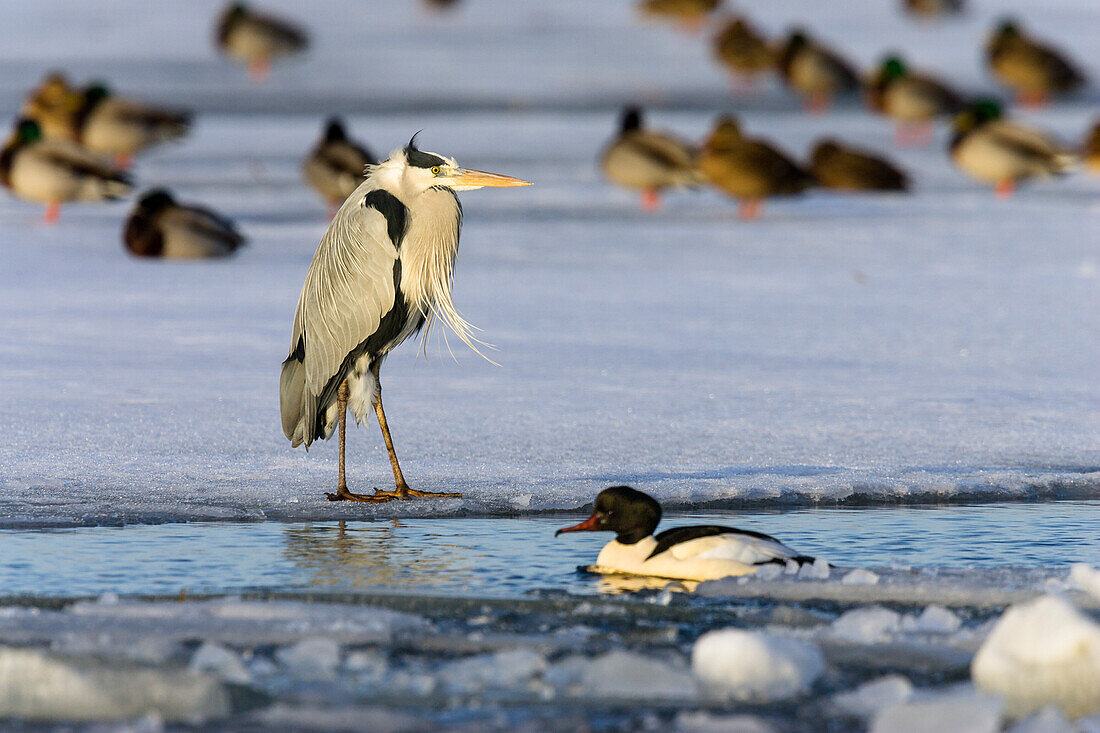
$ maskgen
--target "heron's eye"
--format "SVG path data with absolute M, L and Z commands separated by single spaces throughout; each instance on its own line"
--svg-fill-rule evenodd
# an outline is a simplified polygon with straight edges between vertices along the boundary
M 442 169 L 438 166 L 433 166 L 430 170 L 433 175 L 439 175 L 441 170 Z

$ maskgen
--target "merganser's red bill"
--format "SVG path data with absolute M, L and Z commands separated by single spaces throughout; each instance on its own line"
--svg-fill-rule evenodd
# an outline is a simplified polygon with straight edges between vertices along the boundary
M 599 515 L 595 513 L 583 522 L 577 525 L 560 529 L 555 532 L 555 537 L 563 533 L 585 531 L 600 531 L 599 522 Z

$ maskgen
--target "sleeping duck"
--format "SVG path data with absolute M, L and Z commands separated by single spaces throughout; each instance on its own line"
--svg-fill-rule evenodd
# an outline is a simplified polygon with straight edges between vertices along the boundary
M 750 220 L 758 217 L 762 199 L 773 196 L 798 194 L 815 184 L 813 176 L 783 153 L 766 142 L 745 137 L 733 117 L 727 115 L 719 118 L 714 130 L 708 138 L 698 158 L 697 165 L 704 178 L 720 190 L 740 200 L 739 214 L 742 219 Z
M 672 134 L 644 129 L 641 109 L 629 106 L 622 112 L 619 134 L 608 144 L 601 157 L 600 166 L 605 176 L 617 185 L 641 191 L 643 209 L 653 211 L 660 207 L 660 195 L 665 189 L 692 185 L 699 183 L 694 163 L 696 148 Z
M 302 29 L 285 20 L 268 15 L 254 12 L 243 3 L 234 3 L 227 7 L 219 20 L 216 31 L 216 45 L 221 52 L 233 59 L 247 65 L 253 81 L 260 82 L 268 77 L 272 60 L 301 53 L 308 47 L 308 37 Z
M 46 221 L 52 223 L 59 218 L 61 203 L 72 201 L 100 201 L 114 199 L 124 196 L 132 189 L 126 174 L 107 164 L 102 158 L 67 140 L 44 140 L 39 124 L 33 120 L 24 118 L 17 121 L 14 131 L 0 153 L 0 182 L 20 198 L 47 204 Z
M 819 112 L 828 108 L 834 96 L 859 89 L 859 78 L 854 67 L 833 51 L 812 39 L 805 31 L 796 30 L 791 33 L 778 54 L 777 65 L 779 73 L 790 89 L 802 96 L 809 110 Z
M 817 144 L 811 154 L 811 171 L 821 185 L 831 189 L 850 191 L 906 191 L 909 185 L 906 174 L 889 161 L 865 151 L 842 145 L 831 139 L 824 139 Z
M 897 124 L 896 140 L 900 143 L 918 140 L 926 143 L 931 137 L 931 124 L 937 118 L 958 113 L 965 106 L 962 97 L 940 81 L 928 76 L 911 72 L 900 56 L 893 55 L 886 58 L 874 76 L 867 85 L 868 104 L 872 109 L 893 119 Z
M 217 258 L 231 255 L 246 242 L 233 223 L 209 210 L 195 206 L 178 204 L 165 189 L 154 189 L 145 193 L 137 203 L 124 227 L 123 240 L 125 248 L 134 256 L 179 259 Z
M 961 14 L 964 10 L 964 0 L 903 0 L 902 4 L 905 11 L 914 16 L 928 19 L 948 15 Z
M 1005 20 L 999 26 L 986 46 L 986 61 L 991 72 L 1000 82 L 1017 93 L 1020 102 L 1026 105 L 1037 106 L 1046 103 L 1051 95 L 1071 91 L 1082 85 L 1085 80 L 1083 76 L 1067 58 L 1055 49 L 1028 37 L 1013 20 Z
M 679 527 L 654 534 L 662 515 L 661 507 L 653 498 L 628 486 L 615 486 L 601 491 L 596 498 L 594 513 L 580 524 L 558 530 L 555 534 L 584 531 L 610 531 L 617 535 L 600 552 L 593 570 L 605 573 L 619 573 L 675 579 L 701 581 L 752 573 L 765 564 L 814 563 L 815 558 L 797 553 L 770 535 L 722 526 L 711 525 Z
M 954 125 L 954 135 L 949 146 L 950 155 L 956 166 L 977 180 L 995 185 L 998 196 L 1004 198 L 1012 194 L 1018 181 L 1031 178 L 1065 174 L 1077 164 L 1078 156 L 1053 138 L 1038 130 L 1002 119 L 1002 112 L 999 104 L 991 100 L 981 100 L 957 116 Z
M 677 23 L 690 30 L 695 30 L 701 27 L 712 13 L 721 5 L 721 0 L 640 0 L 637 7 L 640 14 L 644 17 L 669 21 Z
M 190 115 L 184 112 L 159 108 L 135 101 L 114 96 L 104 84 L 95 81 L 84 90 L 81 104 L 74 117 L 77 140 L 89 151 L 113 155 L 120 167 L 127 167 L 133 155 L 153 145 L 179 138 L 187 134 L 190 126 Z
M 717 60 L 732 72 L 736 80 L 744 80 L 751 84 L 758 75 L 775 69 L 775 55 L 766 38 L 742 17 L 731 18 L 723 31 L 714 39 L 714 50 Z
M 369 151 L 348 137 L 341 121 L 333 116 L 327 122 L 323 137 L 315 146 L 303 163 L 303 174 L 309 184 L 332 206 L 339 206 L 364 179 L 366 166 L 376 162 Z

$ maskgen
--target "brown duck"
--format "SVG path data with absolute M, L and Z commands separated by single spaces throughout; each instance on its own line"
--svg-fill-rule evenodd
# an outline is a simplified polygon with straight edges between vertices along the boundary
M 842 145 L 833 139 L 824 139 L 817 144 L 811 154 L 811 171 L 821 185 L 827 188 L 848 191 L 905 191 L 910 186 L 906 174 L 889 161 L 865 151 Z
M 245 239 L 229 220 L 205 208 L 177 203 L 165 189 L 153 189 L 144 194 L 131 213 L 123 231 L 123 245 L 133 256 L 172 259 L 196 259 L 225 257 L 233 253 L 245 243 Z
M 758 76 L 775 68 L 775 53 L 764 36 L 753 27 L 745 18 L 737 17 L 731 19 L 714 41 L 714 52 L 717 60 L 731 72 L 737 80 L 743 80 L 751 84 Z
M 991 73 L 1003 84 L 1013 90 L 1022 104 L 1029 106 L 1040 106 L 1046 103 L 1051 95 L 1073 91 L 1084 83 L 1084 77 L 1067 58 L 1054 48 L 1028 37 L 1013 20 L 1004 20 L 995 32 L 986 46 L 986 60 Z
M 812 39 L 803 30 L 795 30 L 788 37 L 777 57 L 777 69 L 788 87 L 803 97 L 809 110 L 819 112 L 828 108 L 835 96 L 859 89 L 859 78 L 854 67 L 830 49 Z
M 698 168 L 707 181 L 727 194 L 740 200 L 739 214 L 742 219 L 750 220 L 758 217 L 763 199 L 774 196 L 799 194 L 814 184 L 814 177 L 783 153 L 764 141 L 744 137 L 734 117 L 722 115 L 706 141 L 698 159 Z

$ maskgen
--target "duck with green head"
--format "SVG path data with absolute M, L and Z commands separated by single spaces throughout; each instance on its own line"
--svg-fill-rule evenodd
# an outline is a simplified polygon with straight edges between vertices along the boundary
M 1018 101 L 1025 106 L 1040 106 L 1046 103 L 1052 95 L 1071 92 L 1084 84 L 1085 78 L 1075 65 L 1061 52 L 1028 36 L 1014 19 L 1005 19 L 997 27 L 986 46 L 986 59 L 989 70 L 996 79 L 1017 94 Z
M 940 81 L 929 76 L 912 72 L 899 55 L 891 55 L 885 58 L 877 71 L 867 84 L 867 101 L 871 109 L 896 121 L 896 138 L 899 144 L 908 144 L 912 142 L 930 143 L 933 121 L 938 118 L 959 113 L 965 104 L 961 96 Z
M 1000 105 L 995 101 L 983 98 L 954 118 L 954 133 L 949 145 L 949 152 L 955 165 L 976 180 L 994 185 L 999 197 L 1004 198 L 1012 195 L 1018 182 L 1033 178 L 1061 175 L 1072 169 L 1078 162 L 1078 157 L 1052 137 L 1033 128 L 1005 120 Z
M 116 164 L 124 168 L 129 166 L 132 156 L 154 145 L 176 139 L 186 135 L 190 127 L 190 113 L 157 107 L 113 95 L 105 83 L 96 81 L 83 90 L 82 101 L 74 119 L 77 140 L 90 151 L 115 156 Z
M 308 48 L 309 40 L 304 30 L 289 21 L 266 14 L 253 11 L 242 2 L 229 4 L 217 22 L 215 41 L 219 51 L 230 58 L 246 65 L 253 82 L 263 82 L 269 74 L 272 61 L 302 53 Z
M 130 182 L 123 172 L 109 166 L 98 156 L 69 141 L 44 139 L 39 124 L 34 120 L 22 118 L 17 121 L 12 134 L 0 152 L 0 182 L 19 198 L 47 204 L 46 222 L 57 221 L 62 203 L 70 201 L 101 201 L 119 198 L 126 195 L 131 189 Z

